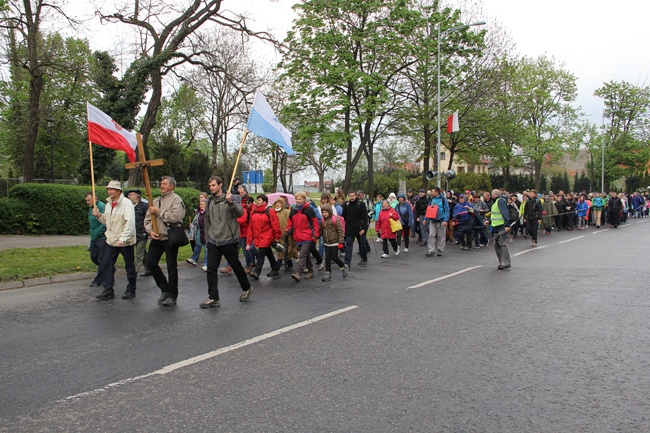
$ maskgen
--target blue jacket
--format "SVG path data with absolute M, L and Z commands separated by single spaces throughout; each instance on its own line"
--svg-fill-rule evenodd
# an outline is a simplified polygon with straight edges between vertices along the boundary
M 438 197 L 434 197 L 430 200 L 429 205 L 435 205 L 439 207 L 437 218 L 432 221 L 441 222 L 448 222 L 450 217 L 450 213 L 449 204 L 446 198 L 440 195 L 436 196 Z
M 406 200 L 406 196 L 403 194 L 399 194 L 397 198 L 402 197 L 405 201 L 402 203 L 398 203 L 395 209 L 396 209 L 400 217 L 402 224 L 411 227 L 414 225 L 414 218 L 413 209 L 410 203 Z
M 585 217 L 587 214 L 589 205 L 586 201 L 582 202 L 578 201 L 576 204 L 576 212 L 578 217 Z

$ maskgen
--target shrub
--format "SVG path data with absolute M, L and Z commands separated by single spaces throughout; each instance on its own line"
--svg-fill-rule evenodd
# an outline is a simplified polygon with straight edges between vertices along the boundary
M 22 233 L 41 234 L 82 235 L 88 233 L 88 226 L 87 215 L 89 209 L 85 202 L 85 194 L 91 190 L 91 186 L 80 186 L 49 184 L 21 184 L 9 189 L 9 199 L 5 199 L 0 206 L 0 233 Z M 176 192 L 185 202 L 187 216 L 193 215 L 193 210 L 197 208 L 199 191 L 191 188 L 176 188 Z M 98 200 L 105 201 L 108 196 L 104 187 L 96 187 L 96 196 Z M 151 191 L 154 197 L 160 196 L 160 191 L 156 189 Z
M 492 184 L 489 176 L 484 173 L 479 174 L 466 172 L 464 173 L 459 173 L 454 179 L 449 182 L 449 189 L 462 192 L 467 190 L 474 191 L 492 191 Z

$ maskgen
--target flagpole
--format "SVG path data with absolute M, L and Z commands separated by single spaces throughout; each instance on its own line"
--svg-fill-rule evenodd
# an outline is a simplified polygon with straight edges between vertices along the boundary
M 94 167 L 93 160 L 92 143 L 90 139 L 89 140 L 89 150 L 90 166 L 91 182 L 92 188 L 93 208 L 95 209 L 97 208 L 96 203 L 95 183 L 94 174 Z M 89 119 L 89 115 L 88 110 L 89 110 L 88 103 L 87 104 L 87 119 Z
M 242 139 L 240 145 L 236 161 L 233 170 L 229 186 L 227 192 L 231 190 L 234 180 L 238 165 L 242 151 L 244 143 L 246 139 L 249 132 L 248 128 L 246 128 Z

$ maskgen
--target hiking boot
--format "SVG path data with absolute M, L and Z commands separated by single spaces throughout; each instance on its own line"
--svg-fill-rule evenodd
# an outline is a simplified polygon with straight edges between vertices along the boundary
M 349 268 L 349 267 L 346 263 L 343 268 L 341 268 L 342 273 L 342 277 L 345 278 L 348 276 Z
M 266 274 L 267 277 L 272 277 L 277 276 L 279 275 L 279 271 L 275 270 L 273 270 Z
M 331 272 L 326 272 L 324 277 L 322 279 L 323 282 L 327 282 L 331 281 Z
M 229 266 L 223 267 L 225 268 L 220 269 L 220 273 L 225 274 L 230 274 L 232 272 L 232 268 Z
M 240 302 L 247 302 L 249 299 L 250 295 L 252 292 L 252 288 L 250 288 L 247 290 L 242 292 L 242 293 L 239 299 Z
M 425 256 L 428 257 L 434 257 L 435 255 L 435 253 L 431 252 L 427 253 L 425 253 Z
M 296 273 L 291 274 L 291 276 L 296 282 L 300 282 L 301 277 L 300 273 L 296 272 Z
M 157 302 L 157 303 L 162 304 L 168 297 L 168 292 L 161 292 L 161 294 L 158 299 Z
M 172 306 L 176 305 L 176 301 L 174 298 L 168 297 L 168 298 L 164 300 L 161 304 L 161 305 L 166 306 Z
M 250 273 L 254 268 L 254 266 L 252 265 L 250 265 L 245 268 L 245 273 L 250 274 Z
M 127 289 L 122 296 L 122 299 L 131 299 L 136 297 L 136 295 L 135 290 L 131 290 Z
M 193 266 L 197 266 L 197 262 L 191 258 L 187 258 L 186 261 L 188 263 Z
M 311 271 L 309 272 L 305 275 L 305 279 L 310 279 L 314 278 L 314 273 L 315 272 Z
M 200 307 L 203 308 L 209 308 L 216 307 L 220 307 L 220 301 L 219 299 L 215 300 L 211 299 L 206 299 L 206 300 L 200 303 Z
M 96 299 L 101 300 L 109 300 L 114 298 L 114 293 L 113 289 L 104 289 L 101 294 L 96 297 Z
M 357 264 L 361 266 L 366 266 L 367 264 L 367 260 L 362 260 Z
M 254 270 L 250 272 L 249 276 L 254 279 L 257 280 L 259 280 L 259 273 L 256 273 L 258 272 Z
M 438 252 L 437 255 L 438 257 L 439 255 L 439 257 L 443 255 L 443 253 L 442 252 Z
M 90 283 L 90 287 L 97 287 L 101 286 L 101 283 L 100 282 L 96 282 L 94 281 Z

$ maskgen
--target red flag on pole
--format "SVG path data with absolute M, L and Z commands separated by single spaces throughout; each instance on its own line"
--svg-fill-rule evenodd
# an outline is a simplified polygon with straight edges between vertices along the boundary
M 109 116 L 91 104 L 87 103 L 89 141 L 95 144 L 117 150 L 125 151 L 131 163 L 136 161 L 137 138 L 135 134 L 123 128 Z
M 459 131 L 459 126 L 458 111 L 455 111 L 452 115 L 448 117 L 448 121 L 447 132 L 450 133 Z

